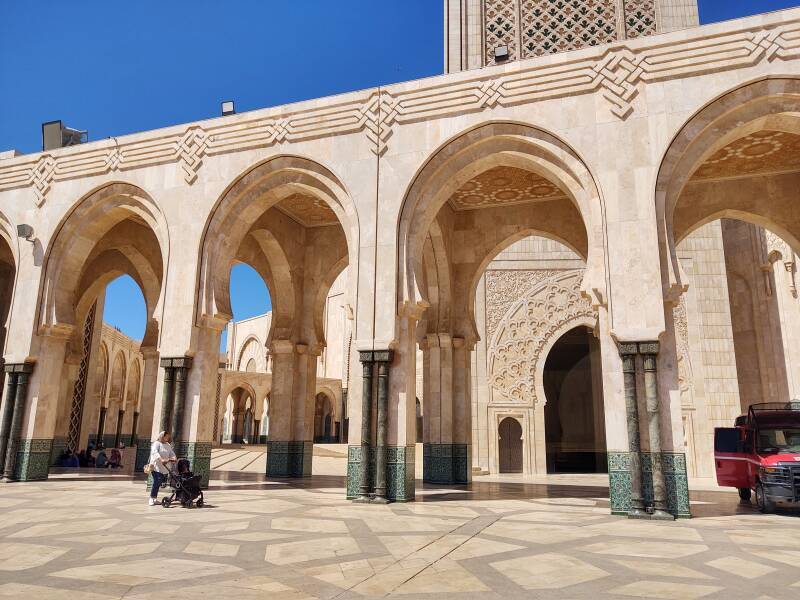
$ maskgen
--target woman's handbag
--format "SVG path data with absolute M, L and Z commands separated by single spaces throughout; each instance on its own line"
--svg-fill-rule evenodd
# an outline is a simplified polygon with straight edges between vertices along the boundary
M 150 463 L 149 463 L 145 465 L 143 470 L 145 474 L 149 474 L 148 475 L 152 473 L 154 469 L 153 470 L 153 465 Z

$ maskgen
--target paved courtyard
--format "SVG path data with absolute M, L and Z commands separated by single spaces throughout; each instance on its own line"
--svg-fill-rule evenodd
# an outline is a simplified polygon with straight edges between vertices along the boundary
M 411 599 L 439 596 L 458 598 L 800 598 L 800 519 L 791 514 L 762 516 L 749 507 L 739 506 L 735 494 L 703 492 L 694 495 L 695 519 L 671 523 L 637 522 L 608 515 L 607 489 L 601 487 L 492 482 L 454 490 L 418 487 L 418 502 L 385 506 L 354 505 L 344 499 L 344 478 L 320 475 L 299 483 L 268 482 L 250 473 L 219 473 L 206 493 L 207 509 L 147 507 L 143 482 L 122 478 L 56 477 L 47 482 L 0 485 L 0 598 L 86 599 L 207 598 L 333 599 L 397 596 Z

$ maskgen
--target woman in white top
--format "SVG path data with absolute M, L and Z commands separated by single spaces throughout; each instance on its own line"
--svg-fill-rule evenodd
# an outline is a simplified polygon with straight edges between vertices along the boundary
M 150 464 L 152 468 L 151 476 L 153 481 L 148 505 L 153 506 L 157 504 L 157 495 L 162 483 L 168 472 L 167 464 L 176 461 L 176 456 L 170 442 L 170 435 L 167 431 L 162 431 L 151 445 L 150 460 Z

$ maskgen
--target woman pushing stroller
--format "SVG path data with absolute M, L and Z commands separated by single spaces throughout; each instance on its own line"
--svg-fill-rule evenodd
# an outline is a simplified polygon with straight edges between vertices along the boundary
M 150 460 L 149 464 L 151 468 L 152 484 L 149 501 L 149 506 L 154 506 L 158 504 L 157 500 L 158 492 L 163 482 L 170 472 L 169 466 L 177 462 L 175 453 L 170 443 L 170 435 L 167 431 L 162 431 L 151 445 Z

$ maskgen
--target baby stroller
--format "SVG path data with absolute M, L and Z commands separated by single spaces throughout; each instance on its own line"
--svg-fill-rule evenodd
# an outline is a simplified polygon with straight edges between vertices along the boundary
M 169 507 L 173 501 L 178 501 L 184 508 L 191 508 L 193 504 L 200 508 L 203 507 L 204 502 L 202 491 L 200 487 L 201 476 L 193 474 L 190 469 L 190 462 L 186 459 L 179 459 L 175 466 L 169 469 L 169 484 L 173 491 L 171 495 L 163 497 L 161 503 L 163 507 Z

